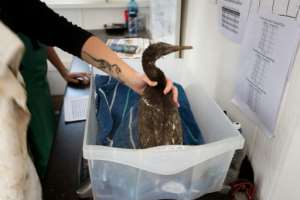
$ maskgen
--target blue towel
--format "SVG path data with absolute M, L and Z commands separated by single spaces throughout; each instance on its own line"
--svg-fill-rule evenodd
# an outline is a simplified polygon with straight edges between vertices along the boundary
M 134 149 L 140 148 L 139 140 L 139 136 L 137 128 L 138 121 L 137 117 L 138 103 L 140 96 L 128 87 L 115 79 L 108 76 L 96 75 L 95 79 L 96 89 L 96 108 L 97 106 L 96 116 L 98 121 L 99 131 L 97 138 L 97 144 L 102 145 L 125 148 Z M 181 117 L 183 132 L 183 143 L 186 145 L 199 145 L 204 143 L 201 132 L 195 120 L 185 93 L 183 87 L 175 83 L 175 85 L 178 89 L 179 95 L 178 100 L 180 104 L 179 112 Z

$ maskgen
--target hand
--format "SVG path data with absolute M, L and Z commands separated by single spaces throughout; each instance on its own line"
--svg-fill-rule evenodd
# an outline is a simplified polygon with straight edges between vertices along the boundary
M 164 91 L 163 91 L 165 95 L 169 93 L 171 91 L 172 91 L 173 97 L 173 101 L 177 107 L 180 107 L 180 105 L 178 101 L 178 90 L 176 86 L 174 86 L 173 81 L 167 78 L 167 83 L 165 88 Z
M 65 80 L 69 83 L 77 85 L 89 85 L 90 81 L 90 74 L 88 73 L 81 72 L 77 72 L 71 73 L 69 72 L 67 73 L 63 76 Z
M 146 86 L 148 85 L 152 87 L 156 86 L 157 84 L 157 82 L 152 81 L 144 74 L 139 74 L 138 73 L 137 78 L 133 83 L 133 88 L 137 93 L 142 94 Z M 180 106 L 178 102 L 178 89 L 174 86 L 172 81 L 171 80 L 167 78 L 167 83 L 165 88 L 163 92 L 166 96 L 171 90 L 173 94 L 173 100 L 177 107 L 179 107 Z

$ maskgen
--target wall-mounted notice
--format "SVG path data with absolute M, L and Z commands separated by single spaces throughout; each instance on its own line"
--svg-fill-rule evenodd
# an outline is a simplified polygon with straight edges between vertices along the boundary
M 217 3 L 219 3 L 219 27 L 221 32 L 227 37 L 233 41 L 236 42 L 240 43 L 241 42 L 243 38 L 244 32 L 247 22 L 248 14 L 249 16 L 250 4 L 251 0 L 221 0 Z
M 160 41 L 169 43 L 174 44 L 179 44 L 180 35 L 180 31 L 181 5 L 181 0 L 151 0 L 150 3 L 150 28 L 151 36 L 154 41 Z
M 249 18 L 248 25 L 242 45 L 238 78 L 235 94 L 233 101 L 244 112 L 271 136 L 275 128 L 278 114 L 284 92 L 290 69 L 293 64 L 299 41 L 300 27 L 294 19 L 268 14 L 261 14 L 253 13 Z

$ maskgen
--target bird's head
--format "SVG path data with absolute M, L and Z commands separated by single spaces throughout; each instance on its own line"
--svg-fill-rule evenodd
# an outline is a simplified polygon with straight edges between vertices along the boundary
M 166 83 L 166 78 L 163 72 L 158 68 L 155 65 L 156 60 L 168 54 L 182 50 L 188 49 L 192 49 L 192 47 L 190 46 L 184 46 L 172 45 L 167 43 L 159 42 L 160 43 L 151 44 L 143 53 L 142 60 L 143 70 L 150 80 L 158 82 L 158 87 L 160 88 L 164 88 Z
M 143 55 L 143 59 L 146 58 L 147 58 L 147 60 L 153 63 L 161 57 L 171 53 L 179 51 L 188 49 L 192 49 L 192 46 L 185 46 L 173 45 L 166 43 L 161 42 L 153 44 L 152 44 L 144 51 Z

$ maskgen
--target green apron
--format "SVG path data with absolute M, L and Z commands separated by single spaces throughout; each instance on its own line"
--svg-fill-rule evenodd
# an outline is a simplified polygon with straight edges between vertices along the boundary
M 47 165 L 55 132 L 54 118 L 54 114 L 51 99 L 49 87 L 47 80 L 47 50 L 46 46 L 23 35 L 19 33 L 19 36 L 25 45 L 26 49 L 21 65 L 20 70 L 26 84 L 27 98 L 27 105 L 31 113 L 31 119 L 28 131 L 28 143 L 38 173 L 41 178 L 44 176 L 47 169 Z

